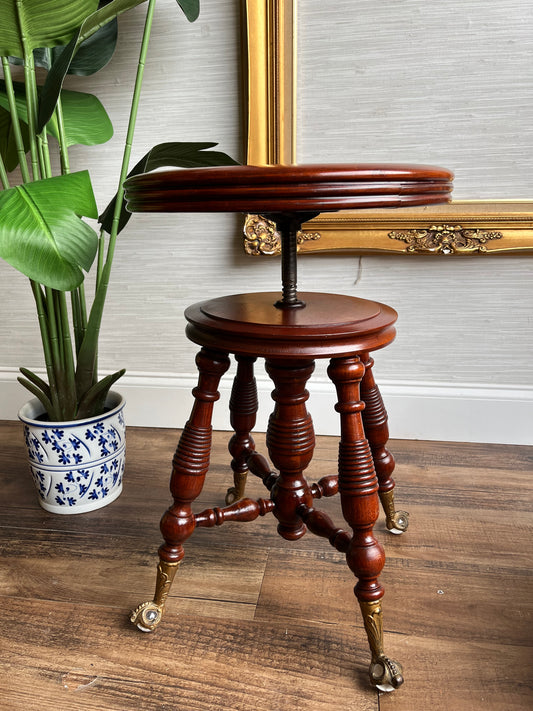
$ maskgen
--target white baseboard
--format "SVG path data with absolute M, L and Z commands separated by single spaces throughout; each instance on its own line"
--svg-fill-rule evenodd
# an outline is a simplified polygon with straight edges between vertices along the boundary
M 389 415 L 391 438 L 514 444 L 533 444 L 533 387 L 495 386 L 480 384 L 389 382 L 381 380 L 380 387 Z M 129 373 L 119 383 L 118 389 L 127 399 L 127 423 L 133 426 L 182 427 L 189 415 L 192 399 L 191 391 L 196 383 L 196 375 Z M 333 387 L 327 381 L 315 381 L 309 385 L 311 396 L 308 404 L 317 434 L 338 435 L 338 415 L 334 412 L 335 396 Z M 0 370 L 0 419 L 16 419 L 17 411 L 28 398 L 27 391 L 16 382 L 17 369 L 5 368 Z M 221 400 L 215 404 L 213 427 L 219 430 L 229 430 L 228 405 L 232 378 L 226 378 L 221 385 Z M 270 393 L 273 385 L 265 379 L 258 381 L 260 406 L 256 430 L 265 431 L 272 404 Z

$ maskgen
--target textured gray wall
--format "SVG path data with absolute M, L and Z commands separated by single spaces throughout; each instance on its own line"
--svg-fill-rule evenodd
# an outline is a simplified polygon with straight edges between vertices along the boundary
M 454 170 L 456 199 L 529 198 L 533 195 L 533 4 L 524 0 L 471 0 L 440 3 L 423 0 L 338 0 L 334 4 L 298 0 L 298 109 L 297 154 L 299 162 L 326 161 L 401 161 L 439 164 Z M 385 256 L 330 259 L 318 258 L 304 267 L 316 277 L 316 288 L 326 287 L 328 279 L 345 292 L 388 301 L 400 311 L 399 335 L 395 345 L 378 356 L 386 377 L 415 380 L 532 384 L 533 323 L 532 257 L 514 256 L 485 259 L 481 256 L 456 259 Z
M 352 155 L 362 161 L 384 160 L 437 163 L 456 170 L 455 197 L 464 199 L 495 198 L 532 198 L 533 186 L 531 163 L 533 148 L 533 4 L 525 0 L 450 0 L 446 3 L 423 0 L 338 0 L 334 4 L 299 0 L 299 25 L 298 160 L 346 160 Z

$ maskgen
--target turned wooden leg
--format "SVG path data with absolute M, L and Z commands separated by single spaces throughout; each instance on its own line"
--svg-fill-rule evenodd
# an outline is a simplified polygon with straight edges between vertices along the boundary
M 309 396 L 305 386 L 314 369 L 313 360 L 299 361 L 266 360 L 266 370 L 276 386 L 271 396 L 276 404 L 268 424 L 266 441 L 271 461 L 280 473 L 271 489 L 271 498 L 275 503 L 274 514 L 278 520 L 278 533 L 287 540 L 295 540 L 304 535 L 307 529 L 298 511 L 300 505 L 309 510 L 312 506 L 313 495 L 303 474 L 312 459 L 315 443 L 315 437 L 312 421 L 305 404 Z
M 229 407 L 231 424 L 235 433 L 229 442 L 228 449 L 233 458 L 231 464 L 234 477 L 234 486 L 228 489 L 225 500 L 226 504 L 230 505 L 244 496 L 248 470 L 247 460 L 256 447 L 251 433 L 255 425 L 258 406 L 257 389 L 253 371 L 255 357 L 236 356 L 238 366 L 232 389 Z
M 372 369 L 374 362 L 368 353 L 362 353 L 361 357 L 365 367 L 365 372 L 361 385 L 361 397 L 365 405 L 362 415 L 365 433 L 370 445 L 379 484 L 379 495 L 386 518 L 386 526 L 392 533 L 401 534 L 407 529 L 409 521 L 409 514 L 404 511 L 395 511 L 394 492 L 395 483 L 392 476 L 395 466 L 394 458 L 386 447 L 389 438 L 388 421 L 387 413 L 378 387 L 375 381 Z
M 199 374 L 198 386 L 192 391 L 195 399 L 190 418 L 184 428 L 174 456 L 170 487 L 174 502 L 161 519 L 161 531 L 165 542 L 159 549 L 160 560 L 157 572 L 156 589 L 153 600 L 142 604 L 132 612 L 130 620 L 142 631 L 153 631 L 160 622 L 171 585 L 180 562 L 184 556 L 183 544 L 193 532 L 196 524 L 191 505 L 201 492 L 209 465 L 212 437 L 212 429 L 211 425 L 213 404 L 220 397 L 217 389 L 221 377 L 229 366 L 229 359 L 226 353 L 210 350 L 203 348 L 196 358 Z
M 382 691 L 391 691 L 403 682 L 402 667 L 384 654 L 381 599 L 385 591 L 377 579 L 385 562 L 384 550 L 373 535 L 373 527 L 379 515 L 378 482 L 369 443 L 365 437 L 361 414 L 365 404 L 360 400 L 360 383 L 364 373 L 364 366 L 358 357 L 332 359 L 327 373 L 336 387 L 338 399 L 336 410 L 340 413 L 341 435 L 339 446 L 339 487 L 343 516 L 354 533 L 346 552 L 347 564 L 358 579 L 354 591 L 360 606 L 372 656 L 369 672 L 371 683 Z

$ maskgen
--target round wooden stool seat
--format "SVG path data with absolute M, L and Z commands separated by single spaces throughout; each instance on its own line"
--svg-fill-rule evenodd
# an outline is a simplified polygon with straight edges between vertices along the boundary
M 127 206 L 129 211 L 184 212 L 231 212 L 274 213 L 317 212 L 374 207 L 395 207 L 446 202 L 450 197 L 453 174 L 442 168 L 426 166 L 375 164 L 320 164 L 293 166 L 235 166 L 166 171 L 135 176 L 125 182 Z
M 278 309 L 273 306 L 278 295 L 274 291 L 226 296 L 194 304 L 185 311 L 188 338 L 199 345 L 223 349 L 236 354 L 270 358 L 322 358 L 373 351 L 385 346 L 394 339 L 397 314 L 392 308 L 380 303 L 349 296 L 320 293 L 300 293 L 306 304 L 305 308 L 295 309 Z
M 124 184 L 127 209 L 132 212 L 246 212 L 270 216 L 276 223 L 281 234 L 282 298 L 275 304 L 279 308 L 304 307 L 305 303 L 296 296 L 296 278 L 297 233 L 302 224 L 321 212 L 378 207 L 392 208 L 448 202 L 451 195 L 453 174 L 449 170 L 432 166 L 380 164 L 311 164 L 313 165 L 237 166 L 174 170 L 139 175 L 129 178 Z

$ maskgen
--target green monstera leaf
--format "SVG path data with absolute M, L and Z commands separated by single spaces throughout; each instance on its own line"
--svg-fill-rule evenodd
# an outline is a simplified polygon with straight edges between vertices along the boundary
M 68 74 L 83 76 L 87 76 L 95 73 L 104 67 L 112 57 L 115 50 L 118 36 L 118 22 L 115 18 L 81 43 L 68 68 Z M 33 51 L 34 63 L 36 67 L 41 67 L 49 71 L 64 50 L 64 46 L 57 46 L 51 49 L 40 48 Z M 23 59 L 9 56 L 9 63 L 16 65 L 23 65 Z
M 115 51 L 118 37 L 118 20 L 115 18 L 103 26 L 94 34 L 89 37 L 83 42 L 79 46 L 69 66 L 68 74 L 83 76 L 88 76 L 94 74 L 105 66 L 111 59 Z M 55 60 L 55 55 L 59 56 L 63 48 L 54 48 L 52 51 Z
M 98 98 L 93 95 L 64 89 L 61 93 L 66 142 L 67 146 L 76 145 L 98 145 L 106 142 L 113 136 L 113 126 L 104 108 Z M 9 105 L 4 82 L 0 80 L 0 152 L 9 173 L 18 165 L 19 159 L 17 153 L 11 117 L 9 111 Z M 26 152 L 29 148 L 27 124 L 27 110 L 23 84 L 14 81 L 17 110 Z M 47 124 L 47 131 L 58 140 L 60 134 L 55 113 Z
M 13 124 L 10 112 L 0 107 L 0 151 L 7 173 L 12 171 L 19 165 L 19 159 L 16 142 L 13 129 Z M 21 122 L 21 133 L 25 151 L 26 153 L 29 149 L 29 138 L 27 124 Z
M 0 26 L 0 55 L 7 56 L 23 57 L 29 52 L 37 48 L 50 48 L 55 46 L 67 44 L 78 27 L 82 24 L 86 17 L 95 11 L 98 6 L 98 0 L 63 0 L 59 2 L 55 0 L 2 0 L 2 22 Z
M 108 115 L 98 98 L 91 94 L 86 94 L 69 90 L 62 90 L 61 97 L 67 146 L 80 144 L 89 146 L 105 143 L 113 136 L 113 127 Z M 47 125 L 47 129 L 58 139 L 59 129 L 54 115 Z
M 95 231 L 79 217 L 97 218 L 97 209 L 88 172 L 82 172 L 51 178 L 19 186 L 0 192 L 0 257 L 31 279 L 52 288 L 64 291 L 72 290 L 80 285 L 91 266 L 97 251 L 98 237 Z
M 177 0 L 177 2 L 180 6 L 185 15 L 190 22 L 194 22 L 198 18 L 200 10 L 199 0 Z

